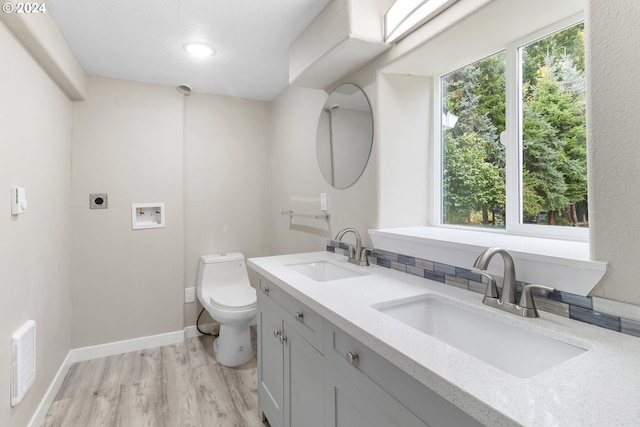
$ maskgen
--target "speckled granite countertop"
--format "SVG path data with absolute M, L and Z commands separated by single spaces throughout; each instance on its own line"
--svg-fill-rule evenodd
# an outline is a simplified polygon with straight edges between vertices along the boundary
M 346 263 L 346 257 L 325 251 L 248 259 L 248 266 L 293 296 L 482 423 L 493 426 L 638 426 L 640 418 L 640 339 L 543 312 L 538 319 L 526 319 L 485 306 L 481 303 L 482 295 L 378 266 L 359 267 Z M 425 334 L 371 307 L 374 304 L 431 293 L 454 300 L 468 309 L 543 335 L 589 350 L 530 378 L 516 377 Z M 286 266 L 313 261 L 330 261 L 351 269 L 368 271 L 370 275 L 318 283 Z

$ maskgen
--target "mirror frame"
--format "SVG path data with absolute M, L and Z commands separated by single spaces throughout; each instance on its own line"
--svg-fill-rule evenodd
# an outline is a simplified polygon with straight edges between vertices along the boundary
M 329 95 L 319 115 L 316 133 L 316 159 L 320 170 L 326 182 L 336 189 L 346 189 L 355 184 L 363 174 L 369 161 L 373 147 L 374 129 L 373 113 L 370 101 L 363 89 L 352 83 L 344 83 L 335 88 Z M 356 138 L 354 145 L 349 144 L 351 148 L 355 147 L 356 151 L 350 150 L 354 156 L 351 160 L 343 156 L 339 161 L 348 165 L 336 165 L 335 147 L 342 147 L 345 154 L 344 149 L 350 147 L 338 143 L 346 138 L 349 142 Z M 336 172 L 345 171 L 352 166 L 355 171 L 348 176 L 345 182 L 336 182 Z M 368 128 L 362 132 L 358 132 L 363 126 Z M 368 117 L 362 115 L 361 112 L 368 113 Z M 336 137 L 336 128 L 340 132 Z M 334 119 L 337 114 L 338 120 Z M 357 150 L 358 146 L 362 149 Z

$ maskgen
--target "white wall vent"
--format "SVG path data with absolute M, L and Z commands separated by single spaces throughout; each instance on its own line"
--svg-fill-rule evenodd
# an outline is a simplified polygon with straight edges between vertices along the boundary
M 12 339 L 11 381 L 11 407 L 15 406 L 22 400 L 26 393 L 34 382 L 36 374 L 36 324 L 34 320 L 30 320 L 13 334 Z

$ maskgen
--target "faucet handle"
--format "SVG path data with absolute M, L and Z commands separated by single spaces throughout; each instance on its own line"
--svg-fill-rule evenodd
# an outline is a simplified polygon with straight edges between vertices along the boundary
M 482 270 L 475 268 L 472 271 L 477 274 L 481 275 L 482 277 L 486 279 L 487 283 L 487 287 L 485 293 L 485 298 L 491 298 L 498 299 L 499 295 L 496 281 L 491 275 Z
M 523 313 L 522 313 L 524 317 L 539 317 L 539 315 L 533 297 L 532 290 L 537 288 L 551 292 L 555 290 L 555 288 L 539 285 L 526 285 L 523 289 L 519 304 L 519 306 L 523 309 Z
M 355 259 L 356 257 L 356 249 L 353 245 L 349 244 L 347 244 L 349 248 L 349 258 L 351 259 Z
M 347 256 L 351 259 L 355 258 L 356 251 L 354 246 L 353 245 L 349 243 L 341 242 L 342 243 L 348 247 L 349 255 Z
M 361 251 L 360 257 L 360 261 L 359 265 L 362 266 L 369 266 L 370 264 L 369 263 L 368 256 L 373 251 L 369 248 L 363 247 Z
M 485 272 L 481 272 L 482 276 L 487 279 L 487 287 L 485 293 L 485 297 L 492 298 L 499 298 L 499 295 L 496 280 L 489 274 Z

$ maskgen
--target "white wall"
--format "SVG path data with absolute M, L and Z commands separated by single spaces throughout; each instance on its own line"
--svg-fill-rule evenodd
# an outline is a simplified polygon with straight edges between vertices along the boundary
M 640 32 L 637 27 L 640 20 L 640 3 L 636 0 L 618 0 L 614 2 L 593 1 L 589 2 L 586 57 L 588 86 L 587 100 L 588 104 L 588 163 L 590 172 L 589 193 L 591 248 L 592 255 L 596 260 L 609 261 L 608 274 L 596 291 L 596 295 L 619 301 L 640 305 L 640 265 L 639 260 L 640 225 L 637 220 L 640 209 L 640 194 L 637 189 L 640 178 L 640 77 L 638 70 L 640 66 Z
M 71 312 L 71 287 L 70 224 L 69 206 L 70 198 L 70 145 L 72 114 L 71 103 L 0 21 L 0 48 L 3 64 L 0 68 L 0 182 L 0 234 L 1 238 L 0 253 L 0 343 L 0 425 L 19 427 L 27 424 L 70 348 Z M 9 405 L 9 377 L 11 335 L 28 319 L 36 320 L 37 327 L 37 359 L 35 383 L 20 404 L 12 409 Z M 25 187 L 29 206 L 26 212 L 18 216 L 11 216 L 9 190 L 14 185 Z
M 80 347 L 175 331 L 194 324 L 201 307 L 196 303 L 184 304 L 184 287 L 195 286 L 199 255 L 240 250 L 248 257 L 269 255 L 267 206 L 269 202 L 268 106 L 266 102 L 195 93 L 185 98 L 173 88 L 96 77 L 89 77 L 89 100 L 74 104 L 73 171 L 73 347 Z M 166 206 L 166 228 L 131 231 L 130 209 L 133 202 L 164 202 Z M 108 192 L 109 208 L 105 210 L 88 210 L 90 192 Z
M 73 113 L 72 164 L 72 267 L 73 299 L 72 346 L 81 347 L 182 330 L 183 323 L 183 96 L 173 88 L 91 76 L 88 80 L 88 100 L 74 103 Z M 164 202 L 166 210 L 166 228 L 132 231 L 131 226 L 131 203 Z M 108 192 L 108 210 L 89 210 L 89 193 Z
M 199 257 L 205 254 L 240 251 L 247 257 L 265 256 L 269 254 L 270 242 L 268 238 L 269 210 L 269 201 L 268 102 L 194 93 L 185 99 L 184 200 L 185 239 L 184 263 L 185 267 L 184 282 L 187 287 L 196 285 Z M 186 304 L 185 309 L 185 326 L 193 325 L 201 308 L 200 304 Z
M 423 226 L 428 224 L 428 206 L 430 174 L 430 155 L 426 141 L 431 130 L 431 119 L 432 79 L 427 77 L 379 73 L 377 81 L 380 101 L 377 107 L 379 113 L 376 127 L 379 134 L 378 140 L 380 147 L 379 166 L 380 174 L 378 190 L 380 194 L 378 210 L 380 214 L 379 222 L 375 227 Z

